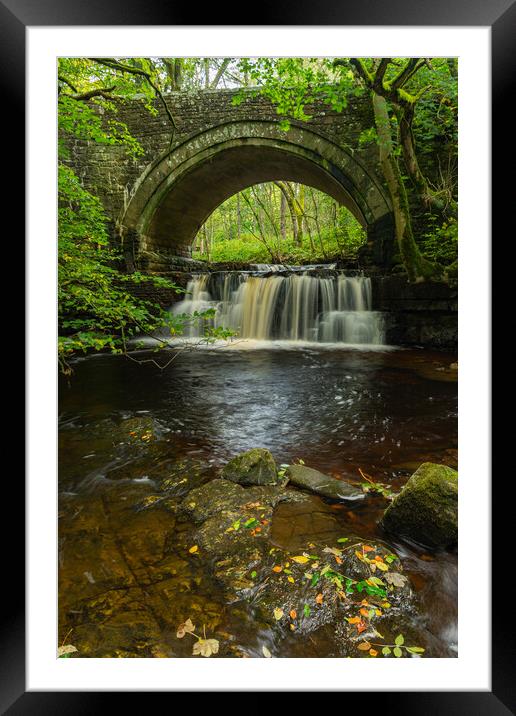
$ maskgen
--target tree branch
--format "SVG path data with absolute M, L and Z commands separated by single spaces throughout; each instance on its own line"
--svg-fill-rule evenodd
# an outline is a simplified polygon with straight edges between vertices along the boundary
M 64 94 L 63 96 L 69 97 L 75 100 L 80 101 L 87 101 L 95 97 L 99 96 L 109 100 L 117 99 L 110 94 L 115 88 L 115 86 L 106 88 L 100 88 L 79 94 L 74 95 L 68 94 Z
M 165 111 L 172 125 L 174 131 L 177 131 L 177 126 L 174 118 L 162 93 L 152 79 L 150 74 L 144 70 L 125 64 L 109 58 L 87 58 L 94 62 L 115 70 L 125 73 L 141 76 L 145 78 L 163 104 Z

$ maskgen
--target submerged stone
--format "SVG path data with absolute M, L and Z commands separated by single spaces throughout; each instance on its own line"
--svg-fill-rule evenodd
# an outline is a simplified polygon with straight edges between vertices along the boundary
M 428 462 L 422 464 L 410 478 L 402 490 L 385 511 L 380 523 L 385 530 L 394 534 L 437 549 L 451 547 L 457 543 L 458 525 L 458 472 L 447 466 Z
M 352 501 L 359 500 L 364 498 L 364 494 L 362 490 L 345 482 L 324 474 L 312 468 L 303 465 L 295 464 L 288 467 L 286 474 L 291 484 L 330 499 Z
M 222 477 L 227 480 L 244 485 L 261 485 L 278 484 L 284 482 L 283 478 L 278 476 L 276 465 L 273 457 L 269 450 L 262 448 L 254 448 L 235 457 L 226 464 L 222 471 Z

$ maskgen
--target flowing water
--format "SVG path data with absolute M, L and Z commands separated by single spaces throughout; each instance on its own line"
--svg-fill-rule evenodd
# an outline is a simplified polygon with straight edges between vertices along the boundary
M 258 445 L 270 449 L 279 465 L 300 458 L 308 465 L 338 477 L 359 482 L 359 468 L 397 490 L 420 463 L 429 460 L 456 466 L 457 428 L 456 372 L 449 368 L 455 356 L 419 350 L 389 350 L 381 345 L 381 329 L 369 310 L 370 294 L 367 279 L 335 277 L 330 285 L 320 278 L 316 291 L 309 276 L 256 278 L 237 276 L 194 280 L 191 302 L 222 305 L 220 322 L 228 326 L 228 316 L 238 316 L 243 335 L 261 339 L 277 335 L 304 338 L 298 343 L 239 342 L 227 348 L 215 347 L 183 353 L 163 372 L 150 362 L 139 365 L 123 357 L 103 355 L 76 360 L 71 380 L 62 380 L 60 391 L 59 486 L 60 639 L 78 646 L 81 656 L 190 656 L 192 644 L 176 638 L 175 626 L 189 616 L 231 647 L 229 655 L 261 656 L 262 644 L 278 656 L 331 657 L 323 632 L 304 639 L 291 634 L 279 645 L 271 632 L 257 623 L 245 603 L 228 605 L 201 563 L 173 547 L 191 528 L 165 509 L 150 509 L 164 480 L 172 481 L 175 496 L 183 494 L 186 469 L 200 483 L 215 477 L 221 465 L 235 454 Z M 427 656 L 456 656 L 457 643 L 457 558 L 452 552 L 435 553 L 385 537 L 376 524 L 387 502 L 380 496 L 369 495 L 357 508 L 327 503 L 314 496 L 302 511 L 296 504 L 280 504 L 274 513 L 272 536 L 277 545 L 290 549 L 319 534 L 332 539 L 351 532 L 364 539 L 387 539 L 400 555 L 415 588 L 423 616 L 399 628 L 427 648 Z M 325 343 L 344 336 L 354 343 L 375 344 L 375 350 Z M 261 307 L 252 316 L 249 306 Z
M 263 340 L 287 340 L 312 342 L 381 345 L 384 339 L 382 314 L 372 311 L 371 279 L 363 276 L 348 276 L 336 272 L 332 275 L 313 275 L 309 272 L 266 275 L 253 275 L 249 273 L 227 272 L 197 275 L 187 285 L 187 298 L 173 307 L 176 314 L 190 314 L 216 308 L 215 319 L 188 328 L 186 334 L 190 337 L 202 336 L 207 325 L 222 326 L 237 330 L 241 338 Z

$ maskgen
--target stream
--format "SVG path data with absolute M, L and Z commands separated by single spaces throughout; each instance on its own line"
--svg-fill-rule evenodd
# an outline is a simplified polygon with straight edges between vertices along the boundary
M 100 355 L 76 359 L 72 378 L 61 377 L 59 409 L 59 639 L 75 645 L 83 657 L 190 657 L 192 640 L 176 638 L 177 625 L 190 618 L 222 642 L 220 656 L 261 657 L 264 645 L 276 657 L 327 657 L 336 655 L 322 628 L 306 638 L 292 633 L 281 639 L 253 616 L 252 606 L 243 601 L 229 604 L 201 558 L 185 551 L 193 525 L 176 515 L 175 505 L 191 485 L 200 485 L 218 476 L 221 466 L 236 454 L 256 446 L 270 449 L 278 465 L 298 460 L 327 474 L 353 482 L 362 482 L 358 469 L 398 491 L 421 462 L 430 461 L 457 467 L 457 371 L 450 368 L 456 356 L 419 349 L 393 349 L 380 345 L 351 347 L 340 344 L 250 340 L 184 352 L 164 371 L 150 363 L 138 364 L 121 356 Z M 280 503 L 274 511 L 271 533 L 273 543 L 287 550 L 299 549 L 308 540 L 333 540 L 350 532 L 362 539 L 383 540 L 397 550 L 421 606 L 416 616 L 398 627 L 426 648 L 426 657 L 453 657 L 457 655 L 457 555 L 452 552 L 435 553 L 382 534 L 377 522 L 388 503 L 381 495 L 369 494 L 356 506 L 327 502 L 313 495 L 304 503 Z M 151 355 L 142 350 L 133 355 L 140 360 Z

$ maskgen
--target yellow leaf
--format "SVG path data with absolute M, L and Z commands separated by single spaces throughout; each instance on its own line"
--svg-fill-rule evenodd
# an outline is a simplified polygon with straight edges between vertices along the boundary
M 388 571 L 388 565 L 382 562 L 377 562 L 376 565 L 376 567 L 382 571 Z
M 295 581 L 293 577 L 289 576 L 288 579 L 289 582 L 291 583 L 295 583 Z
M 378 651 L 372 648 L 369 650 L 369 654 L 373 657 L 376 657 L 378 653 Z
M 189 549 L 189 553 L 193 554 L 197 552 L 198 551 L 198 547 L 196 544 Z
M 276 620 L 280 620 L 283 617 L 284 613 L 282 609 L 280 608 L 275 608 L 273 613 Z
M 367 651 L 368 651 L 371 649 L 371 645 L 369 642 L 365 641 L 360 643 L 357 648 L 360 650 Z
M 296 562 L 300 564 L 304 564 L 308 562 L 309 560 L 309 558 L 304 556 L 295 556 L 291 559 Z

